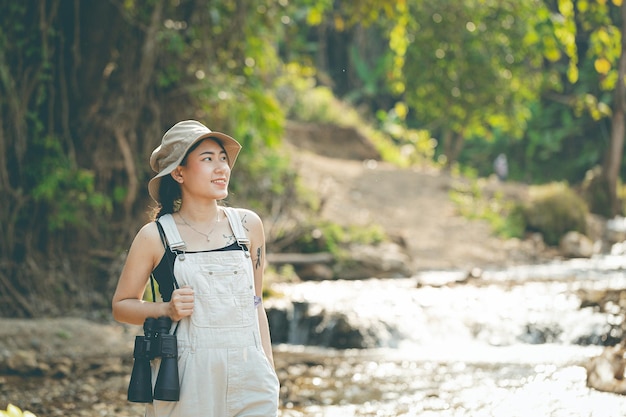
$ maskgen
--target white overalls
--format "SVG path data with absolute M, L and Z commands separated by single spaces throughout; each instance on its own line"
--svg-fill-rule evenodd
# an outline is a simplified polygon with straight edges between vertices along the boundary
M 195 301 L 193 314 L 181 320 L 177 329 L 178 361 L 180 384 L 180 398 L 178 402 L 155 401 L 147 406 L 146 417 L 276 417 L 278 407 L 279 381 L 262 348 L 256 307 L 254 301 L 254 276 L 248 248 L 240 250 L 184 253 L 184 245 L 171 214 L 159 218 L 165 232 L 171 249 L 181 248 L 174 264 L 174 274 L 180 286 L 189 285 L 194 289 Z M 237 212 L 227 207 L 226 212 L 231 228 L 240 244 L 247 239 Z M 159 360 L 153 360 L 153 387 L 156 379 Z

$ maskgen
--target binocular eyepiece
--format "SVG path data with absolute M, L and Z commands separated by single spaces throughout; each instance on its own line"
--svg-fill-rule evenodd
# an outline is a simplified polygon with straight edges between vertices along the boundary
M 135 342 L 133 354 L 134 362 L 128 390 L 128 400 L 132 402 L 145 403 L 150 403 L 155 399 L 165 401 L 178 401 L 180 392 L 179 382 L 177 342 L 175 334 L 169 334 L 172 321 L 168 316 L 157 318 L 147 318 L 143 324 L 144 336 L 135 336 Z M 152 386 L 151 360 L 160 357 L 161 361 L 153 393 Z

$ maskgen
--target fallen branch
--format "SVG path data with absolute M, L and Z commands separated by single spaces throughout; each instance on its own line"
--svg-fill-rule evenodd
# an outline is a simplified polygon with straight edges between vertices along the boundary
M 276 253 L 267 255 L 267 259 L 268 263 L 281 265 L 282 264 L 301 265 L 322 263 L 326 264 L 334 262 L 335 258 L 333 254 L 326 252 L 321 252 L 317 253 Z

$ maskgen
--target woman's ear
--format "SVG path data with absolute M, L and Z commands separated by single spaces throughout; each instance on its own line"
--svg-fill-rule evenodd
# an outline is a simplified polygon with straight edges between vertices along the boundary
M 179 183 L 182 183 L 183 181 L 182 171 L 181 171 L 180 167 L 178 167 L 172 171 L 170 175 L 171 175 L 174 180 Z

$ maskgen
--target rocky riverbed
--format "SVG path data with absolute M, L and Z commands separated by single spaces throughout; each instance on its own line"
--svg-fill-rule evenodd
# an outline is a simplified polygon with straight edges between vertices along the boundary
M 352 329 L 369 328 L 377 337 L 367 349 L 338 349 L 283 343 L 275 345 L 276 368 L 281 382 L 281 417 L 405 417 L 409 416 L 470 417 L 492 416 L 619 417 L 626 408 L 626 397 L 587 387 L 587 364 L 605 350 L 601 344 L 576 344 L 564 336 L 580 333 L 576 324 L 587 323 L 590 339 L 610 335 L 605 326 L 619 327 L 623 312 L 619 288 L 593 283 L 581 287 L 580 275 L 557 276 L 539 283 L 524 273 L 523 266 L 530 264 L 550 277 L 555 270 L 541 265 L 559 257 L 558 251 L 545 247 L 540 239 L 504 241 L 492 235 L 488 224 L 462 218 L 447 195 L 457 179 L 443 172 L 427 168 L 403 170 L 372 160 L 343 159 L 339 150 L 330 157 L 300 151 L 293 157 L 307 186 L 321 198 L 320 217 L 342 224 L 380 224 L 405 251 L 387 260 L 410 259 L 397 269 L 414 271 L 415 276 L 386 280 L 370 279 L 332 282 L 274 283 L 279 300 L 274 311 L 290 311 L 280 303 L 302 303 L 311 329 L 321 335 L 319 325 L 350 324 Z M 143 405 L 126 402 L 126 390 L 132 364 L 132 342 L 140 328 L 113 323 L 106 313 L 96 312 L 93 318 L 65 318 L 22 320 L 0 319 L 0 410 L 10 402 L 39 416 L 141 416 Z M 523 184 L 488 182 L 484 185 L 515 199 L 523 199 L 527 188 Z M 345 310 L 328 315 L 328 301 Z M 505 280 L 494 268 L 519 274 Z M 326 147 L 334 146 L 334 137 L 329 136 Z M 612 271 L 622 277 L 624 268 Z M 345 148 L 354 149 L 354 144 L 345 142 Z
M 621 300 L 625 300 L 624 262 L 616 258 L 616 264 L 585 260 L 484 271 L 479 277 L 458 280 L 462 273 L 429 272 L 402 279 L 347 280 L 282 284 L 276 288 L 286 299 L 308 303 L 310 310 L 319 313 L 321 318 L 313 332 L 332 325 L 333 312 L 341 312 L 353 330 L 378 337 L 378 346 L 362 349 L 340 349 L 292 344 L 275 344 L 275 364 L 281 384 L 280 417 L 373 417 L 428 416 L 451 417 L 524 416 L 619 417 L 626 408 L 626 396 L 602 391 L 588 386 L 589 375 L 606 378 L 606 367 L 614 371 L 615 355 L 602 357 L 610 337 L 620 338 Z M 101 320 L 64 318 L 33 320 L 0 319 L 0 409 L 10 402 L 39 416 L 142 416 L 143 405 L 126 402 L 126 390 L 132 365 L 132 340 L 141 329 Z

